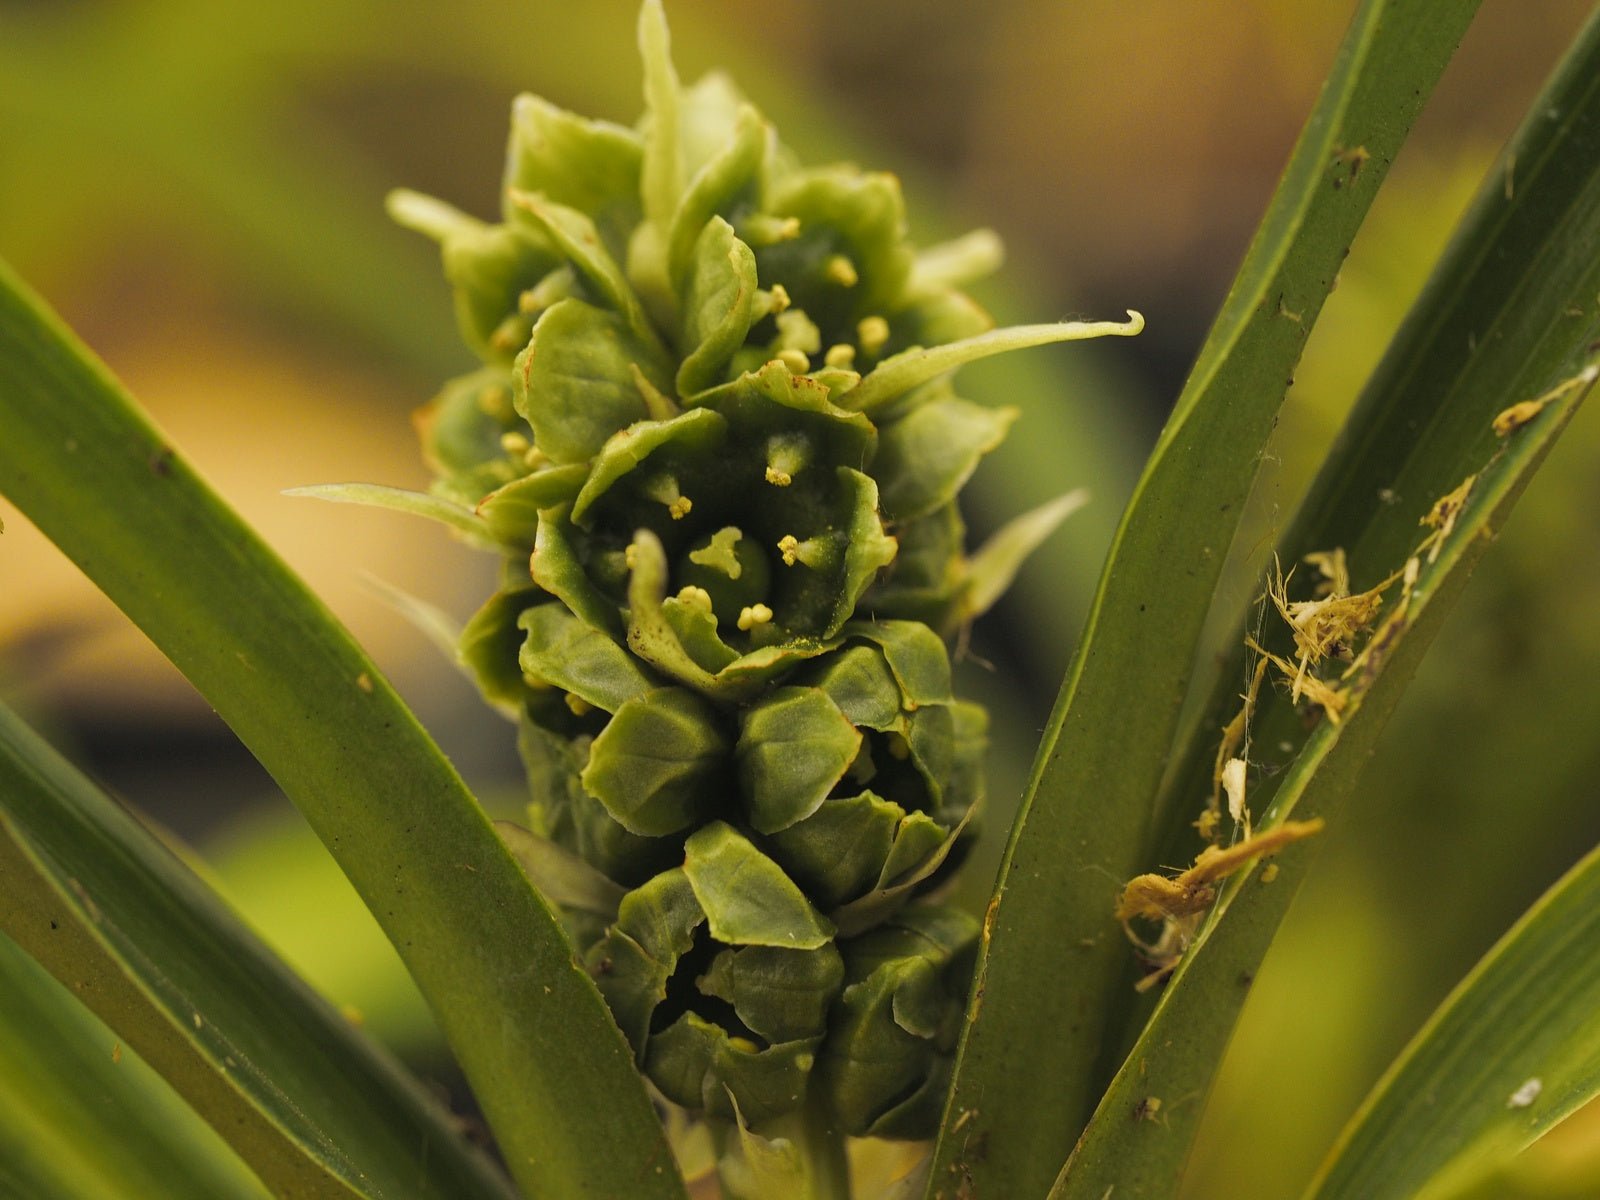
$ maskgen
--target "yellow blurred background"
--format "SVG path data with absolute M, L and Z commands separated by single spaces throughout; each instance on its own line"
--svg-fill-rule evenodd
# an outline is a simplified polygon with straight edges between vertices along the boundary
M 631 122 L 640 107 L 631 0 L 471 0 L 450 6 L 356 0 L 0 0 L 0 252 L 62 311 L 200 468 L 352 627 L 491 804 L 515 808 L 518 781 L 510 734 L 436 650 L 364 582 L 376 577 L 464 618 L 492 585 L 492 564 L 406 518 L 281 496 L 294 485 L 352 480 L 424 486 L 408 414 L 466 365 L 432 249 L 383 218 L 383 194 L 405 184 L 492 215 L 511 95 L 529 89 L 580 112 Z M 1027 364 L 970 371 L 965 391 L 1026 408 L 1025 422 L 977 482 L 978 527 L 1086 481 L 1096 502 L 1032 567 L 978 645 L 996 672 L 971 671 L 967 686 L 996 707 L 997 745 L 985 880 L 1120 508 L 1259 217 L 1354 5 L 1284 0 L 1106 2 L 847 0 L 668 0 L 681 72 L 724 66 L 808 159 L 847 157 L 900 172 L 920 241 L 987 223 L 1005 236 L 1011 264 L 981 295 L 1001 316 L 1039 319 L 1143 310 L 1150 326 L 1139 342 L 1031 352 Z M 1599 837 L 1600 699 L 1598 418 L 1582 415 L 1440 641 L 1262 975 L 1207 1118 L 1186 1194 L 1189 1198 L 1294 1194 L 1366 1086 L 1447 988 L 1553 876 Z M 426 1015 L 330 865 L 201 700 L 13 509 L 0 499 L 0 692 L 156 821 L 196 843 L 238 905 L 339 1002 L 361 1009 L 377 1033 L 443 1073 Z M 1584 0 L 1488 0 L 1362 233 L 1306 356 L 1243 545 L 1254 545 L 1285 521 L 1316 460 L 1487 166 L 1591 6 Z M 1517 1174 L 1496 1183 L 1505 1196 L 1600 1195 L 1600 1150 L 1592 1121 Z M 1241 566 L 1225 596 L 1247 605 L 1254 583 Z

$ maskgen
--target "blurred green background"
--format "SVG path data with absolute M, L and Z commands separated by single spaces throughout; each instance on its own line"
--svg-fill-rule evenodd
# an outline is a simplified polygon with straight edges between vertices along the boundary
M 379 578 L 464 618 L 492 585 L 493 566 L 422 523 L 280 496 L 281 488 L 347 479 L 424 486 L 408 415 L 466 362 L 432 248 L 385 221 L 384 192 L 406 184 L 491 216 L 511 95 L 528 89 L 583 113 L 631 122 L 640 107 L 631 0 L 470 0 L 450 7 L 375 0 L 0 0 L 0 251 L 62 311 L 203 470 L 353 627 L 491 806 L 515 810 L 520 786 L 510 730 L 365 580 Z M 1150 323 L 1140 340 L 1041 350 L 966 372 L 968 395 L 1023 406 L 1026 415 L 972 492 L 976 532 L 1069 487 L 1088 485 L 1095 501 L 1042 553 L 976 639 L 964 686 L 996 711 L 990 837 L 967 892 L 978 903 L 1123 501 L 1250 236 L 1354 5 L 1293 0 L 1147 0 L 1146 4 L 844 0 L 668 0 L 682 74 L 724 65 L 806 159 L 850 157 L 901 174 L 919 242 L 987 223 L 1006 238 L 1011 263 L 979 296 L 1003 319 L 1106 318 L 1139 307 Z M 1600 470 L 1600 416 L 1580 415 L 1434 650 L 1263 971 L 1208 1113 L 1187 1197 L 1294 1194 L 1356 1100 L 1443 993 L 1545 884 L 1600 837 Z M 191 845 L 222 888 L 283 953 L 465 1104 L 420 1002 L 329 860 L 203 702 L 17 513 L 0 500 L 0 692 L 160 827 Z M 1589 8 L 1587 0 L 1488 0 L 1349 259 L 1299 372 L 1225 590 L 1218 638 L 1254 596 L 1253 573 L 1472 190 Z M 1486 1196 L 1600 1195 L 1600 1119 L 1585 1113 L 1523 1158 Z

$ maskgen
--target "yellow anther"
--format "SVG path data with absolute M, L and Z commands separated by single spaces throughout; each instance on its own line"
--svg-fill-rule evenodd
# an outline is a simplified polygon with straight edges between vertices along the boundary
M 847 288 L 854 287 L 859 281 L 859 275 L 853 262 L 843 254 L 834 254 L 827 259 L 824 265 L 824 273 L 827 280 Z
M 883 317 L 874 315 L 862 319 L 857 325 L 857 341 L 862 351 L 870 355 L 876 355 L 888 341 L 890 334 L 888 323 Z
M 743 608 L 737 620 L 737 627 L 742 631 L 748 632 L 759 626 L 769 623 L 773 617 L 772 610 L 764 604 L 759 603 L 754 605 Z
M 686 605 L 701 609 L 706 612 L 713 612 L 713 603 L 709 592 L 702 588 L 692 585 L 688 585 L 681 589 L 677 595 L 677 599 Z
M 797 560 L 799 543 L 798 539 L 793 535 L 784 535 L 776 544 L 785 566 L 793 566 Z
M 856 356 L 856 348 L 848 343 L 839 343 L 829 347 L 825 354 L 824 362 L 827 367 L 838 369 L 848 369 L 852 367 Z
M 539 295 L 535 289 L 531 288 L 521 292 L 518 298 L 518 311 L 525 315 L 530 315 L 538 311 L 543 307 Z
M 680 520 L 692 510 L 693 502 L 679 491 L 679 484 L 675 477 L 669 474 L 661 474 L 646 479 L 640 487 L 643 493 L 666 507 L 673 520 Z
M 499 420 L 508 420 L 515 416 L 510 390 L 502 386 L 494 385 L 482 389 L 477 398 L 477 407 L 485 414 Z
M 624 560 L 626 568 L 630 570 L 635 570 L 637 554 L 635 545 L 631 543 L 624 549 Z
M 910 754 L 909 743 L 903 735 L 896 732 L 890 732 L 887 738 L 887 747 L 890 754 L 893 758 L 902 761 L 906 760 Z
M 524 455 L 533 447 L 527 436 L 517 431 L 510 431 L 502 434 L 499 440 L 503 450 L 512 455 Z
M 785 287 L 780 283 L 775 283 L 770 291 L 771 312 L 775 315 L 784 312 L 790 307 L 792 300 Z
M 549 462 L 548 456 L 536 445 L 529 447 L 522 457 L 525 465 L 530 468 L 540 468 Z
M 575 716 L 581 717 L 592 711 L 593 706 L 577 695 L 569 692 L 565 694 L 564 698 L 566 705 Z
M 767 482 L 778 487 L 787 487 L 793 479 L 806 465 L 810 457 L 811 446 L 808 437 L 800 434 L 789 433 L 774 435 L 768 439 L 766 450 L 767 466 L 765 476 Z
M 781 362 L 793 375 L 803 375 L 811 368 L 808 356 L 803 351 L 791 348 L 780 351 L 776 356 L 777 361 Z

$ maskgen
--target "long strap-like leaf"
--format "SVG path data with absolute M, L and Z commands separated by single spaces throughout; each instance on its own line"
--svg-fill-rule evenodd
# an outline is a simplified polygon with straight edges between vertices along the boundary
M 306 816 L 389 935 L 433 1008 L 495 1131 L 514 1177 L 534 1195 L 681 1197 L 682 1187 L 628 1049 L 593 984 L 574 960 L 561 930 L 454 771 L 351 637 L 254 533 L 215 496 L 105 370 L 7 269 L 0 269 L 0 493 L 4 493 L 153 639 L 229 723 Z
M 1454 1169 L 1469 1171 L 1493 1166 L 1526 1146 L 1600 1092 L 1600 887 L 1599 848 L 1579 863 L 1533 906 L 1448 997 L 1374 1089 L 1343 1134 L 1307 1195 L 1307 1200 L 1405 1200 Z
M 1287 696 L 1263 688 L 1255 712 L 1253 745 L 1263 746 L 1259 797 L 1271 797 L 1271 818 L 1329 815 L 1352 787 L 1382 725 L 1460 584 L 1582 392 L 1600 323 L 1594 300 L 1600 289 L 1600 27 L 1598 16 L 1581 37 L 1513 140 L 1358 405 L 1285 543 L 1293 556 L 1341 547 L 1367 585 L 1402 566 L 1421 532 L 1417 523 L 1434 502 L 1476 472 L 1452 545 L 1425 567 L 1404 626 L 1395 630 L 1386 666 L 1338 728 L 1324 723 L 1309 735 Z M 1303 875 L 1303 850 L 1285 855 L 1271 885 L 1238 882 L 1229 891 L 1167 988 L 1148 1025 L 1116 1076 L 1055 1193 L 1067 1197 L 1167 1195 L 1182 1168 L 1210 1085 L 1257 969 Z M 1189 804 L 1170 818 L 1175 827 L 1190 821 L 1211 784 L 1217 730 L 1239 705 L 1237 682 L 1245 673 L 1241 647 L 1202 738 L 1188 749 L 1173 792 Z M 1492 424 L 1503 411 L 1532 411 L 1543 398 L 1539 424 L 1497 434 Z M 1166 1101 L 1159 1123 L 1128 1121 L 1125 1115 L 1151 1096 Z
M 228 911 L 208 888 L 127 813 L 101 793 L 11 713 L 0 707 L 0 928 L 65 982 L 203 1114 L 277 1194 L 311 1197 L 433 1197 L 439 1200 L 505 1200 L 511 1189 L 397 1064 L 316 996 Z
M 0 1200 L 148 1200 L 268 1200 L 272 1193 L 154 1071 L 9 938 L 0 933 L 0 1174 Z
M 1200 630 L 1262 450 L 1301 349 L 1381 179 L 1477 7 L 1475 0 L 1368 0 L 1359 11 L 1243 267 L 1118 531 L 1085 634 L 1047 728 L 986 919 L 978 973 L 930 1184 L 930 1195 L 991 1194 L 1026 1198 L 1044 1195 L 1092 1105 L 1091 1081 L 1129 951 L 1109 915 L 1118 885 L 1141 868 L 1154 798 L 1172 740 Z

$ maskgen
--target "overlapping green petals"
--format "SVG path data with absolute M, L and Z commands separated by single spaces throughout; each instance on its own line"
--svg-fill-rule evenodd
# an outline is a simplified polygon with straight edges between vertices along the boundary
M 846 983 L 818 1070 L 836 1115 L 850 1133 L 860 1136 L 915 1138 L 930 1136 L 937 1126 L 949 1074 L 949 1057 L 958 1035 L 970 971 L 977 944 L 978 924 L 972 916 L 947 907 L 923 906 L 907 909 L 887 924 L 845 944 Z
M 666 365 L 637 336 L 622 317 L 572 297 L 552 304 L 534 325 L 528 345 L 517 356 L 513 373 L 515 407 L 532 427 L 535 445 L 550 459 L 561 464 L 591 459 L 615 432 L 651 414 L 636 377 L 640 374 L 655 386 L 666 386 Z
M 817 688 L 781 687 L 744 712 L 737 749 L 740 787 L 749 807 L 749 818 L 756 831 L 770 834 L 785 829 L 815 812 L 846 773 L 860 749 L 863 735 L 825 692 Z
M 418 422 L 435 479 L 430 495 L 337 491 L 439 518 L 504 558 L 500 588 L 463 631 L 459 654 L 489 700 L 516 718 L 531 791 L 527 828 L 505 831 L 530 874 L 554 902 L 647 1074 L 666 1098 L 758 1137 L 822 1086 L 852 1133 L 924 1137 L 938 1111 L 976 935 L 971 919 L 928 903 L 966 854 L 983 798 L 984 710 L 954 698 L 946 640 L 991 603 L 1071 502 L 1028 513 L 969 561 L 957 494 L 1017 415 L 963 400 L 950 377 L 961 363 L 1010 349 L 1137 330 L 1140 321 L 998 329 L 961 288 L 999 263 L 998 239 L 986 231 L 920 252 L 909 240 L 901 186 L 891 174 L 798 165 L 762 116 L 721 76 L 679 83 L 660 0 L 645 0 L 639 27 L 647 112 L 633 129 L 581 118 L 528 95 L 516 100 L 498 225 L 409 192 L 392 198 L 396 218 L 439 241 L 464 337 L 485 365 L 445 387 Z
M 624 701 L 593 743 L 582 777 L 583 788 L 602 803 L 612 818 L 632 833 L 648 836 L 670 835 L 697 824 L 720 806 L 726 790 L 725 766 L 728 738 L 719 726 L 716 713 L 694 693 L 680 688 L 661 688 Z

